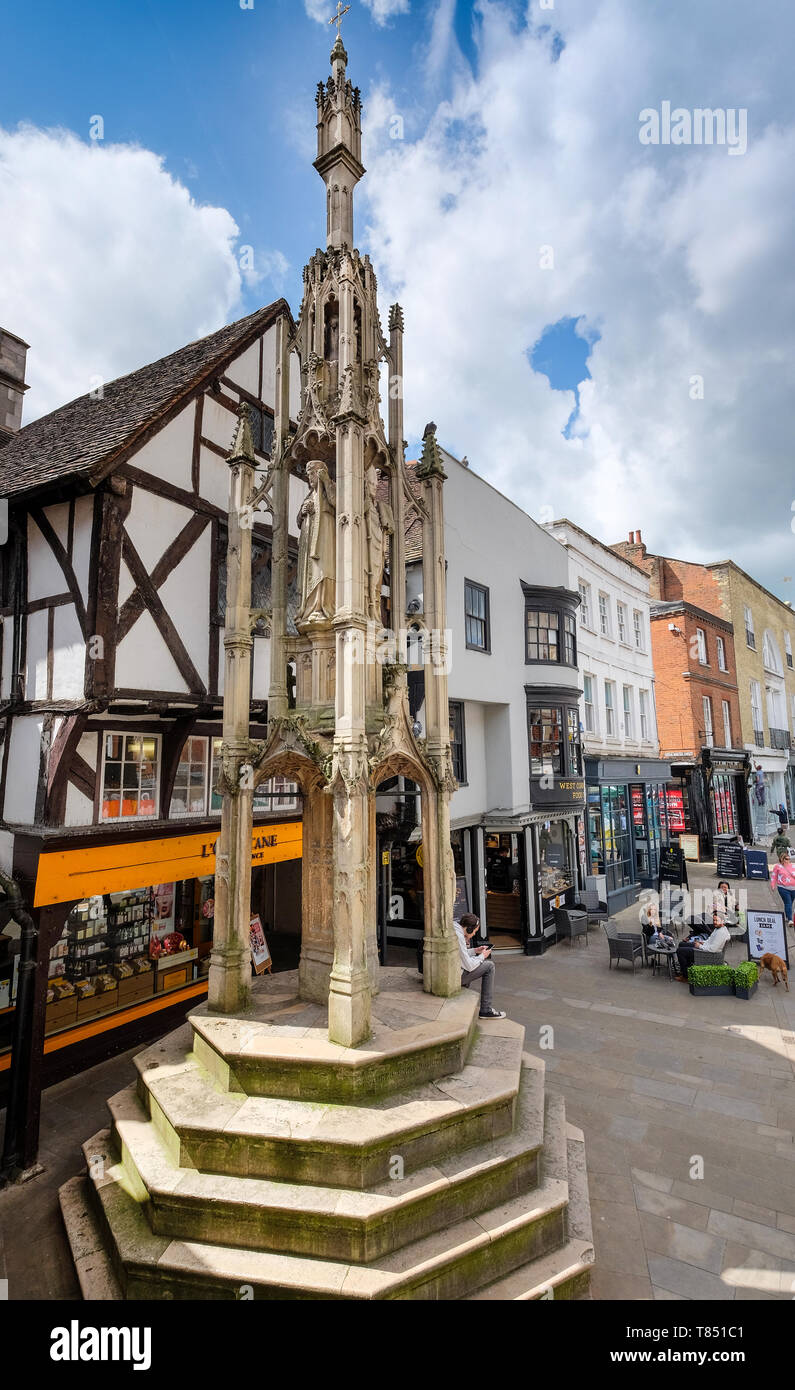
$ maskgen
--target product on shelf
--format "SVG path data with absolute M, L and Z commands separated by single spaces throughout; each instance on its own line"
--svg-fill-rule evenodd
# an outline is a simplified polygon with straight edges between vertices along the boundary
M 75 989 L 79 1000 L 85 999 L 94 995 L 96 991 L 94 979 L 86 979 L 76 982 Z
M 116 980 L 132 977 L 134 973 L 132 964 L 125 961 L 118 961 L 112 967 L 112 973 Z
M 75 994 L 75 987 L 73 983 L 64 977 L 53 980 L 52 990 L 56 1000 L 67 998 Z

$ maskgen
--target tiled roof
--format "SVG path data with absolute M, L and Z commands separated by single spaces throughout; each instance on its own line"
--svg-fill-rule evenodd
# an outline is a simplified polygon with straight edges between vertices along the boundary
M 22 428 L 0 451 L 0 495 L 8 498 L 45 490 L 59 483 L 80 478 L 93 486 L 117 463 L 134 452 L 234 357 L 264 332 L 284 312 L 291 312 L 283 299 L 264 308 L 127 375 L 105 384 L 101 400 L 84 395 Z
M 406 528 L 405 551 L 405 560 L 407 564 L 422 560 L 422 517 L 417 511 L 413 517 L 409 519 Z M 406 467 L 410 484 L 413 492 L 419 497 L 421 493 L 421 487 L 415 476 L 415 471 L 417 467 L 417 460 L 406 461 Z

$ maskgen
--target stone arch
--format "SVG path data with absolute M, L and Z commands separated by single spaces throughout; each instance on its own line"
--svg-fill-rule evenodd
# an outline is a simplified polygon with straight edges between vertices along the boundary
M 421 842 L 423 850 L 422 878 L 424 935 L 426 942 L 434 930 L 433 916 L 438 898 L 437 886 L 444 861 L 444 847 L 439 845 L 437 819 L 437 790 L 429 769 L 408 751 L 397 750 L 376 766 L 371 775 L 370 792 L 370 818 L 371 870 L 368 882 L 368 905 L 370 918 L 375 924 L 378 919 L 378 842 L 376 822 L 376 797 L 379 786 L 393 777 L 402 776 L 419 786 L 421 802 Z

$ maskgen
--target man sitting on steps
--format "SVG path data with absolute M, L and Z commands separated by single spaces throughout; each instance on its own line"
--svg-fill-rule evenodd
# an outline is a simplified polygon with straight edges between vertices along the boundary
M 483 946 L 470 950 L 469 940 L 479 929 L 479 920 L 475 914 L 465 914 L 460 921 L 454 920 L 453 925 L 458 941 L 462 972 L 462 986 L 467 988 L 473 980 L 481 979 L 481 998 L 479 1015 L 480 1019 L 499 1019 L 507 1017 L 505 1013 L 495 1010 L 492 1006 L 492 998 L 495 968 L 494 963 L 491 959 L 491 946 Z

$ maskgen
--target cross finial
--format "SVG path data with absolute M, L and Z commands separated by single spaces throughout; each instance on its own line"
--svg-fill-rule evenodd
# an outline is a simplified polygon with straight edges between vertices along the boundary
M 350 4 L 343 8 L 342 4 L 342 0 L 337 0 L 337 12 L 329 21 L 330 26 L 336 23 L 338 32 L 338 38 L 341 38 L 341 25 L 344 15 L 348 13 L 351 7 Z

